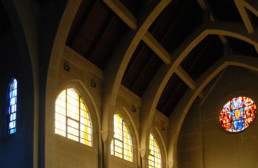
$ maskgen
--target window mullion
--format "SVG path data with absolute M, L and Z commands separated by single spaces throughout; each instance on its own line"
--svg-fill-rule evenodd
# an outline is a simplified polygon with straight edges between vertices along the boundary
M 80 126 L 81 120 L 80 122 L 81 116 L 80 118 L 81 114 L 81 106 L 80 108 L 81 105 L 80 100 L 81 102 L 81 97 L 79 95 L 79 131 L 78 129 L 79 133 L 79 143 L 81 140 L 81 135 L 80 130 L 81 130 Z
M 122 118 L 122 155 L 124 159 L 124 120 Z
M 65 94 L 66 92 L 65 96 L 66 100 L 65 99 L 66 108 L 65 112 L 66 110 L 66 137 L 68 137 L 68 117 L 67 113 L 68 109 L 67 104 L 67 97 L 68 99 L 67 92 L 67 88 L 66 90 Z

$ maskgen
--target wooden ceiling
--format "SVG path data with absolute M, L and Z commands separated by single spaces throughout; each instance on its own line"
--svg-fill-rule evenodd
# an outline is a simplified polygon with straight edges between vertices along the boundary
M 11 26 L 9 18 L 4 7 L 4 6 L 0 0 L 0 33 L 3 32 L 7 31 L 7 30 L 11 29 Z
M 67 41 L 67 45 L 104 71 L 114 51 L 117 47 L 120 41 L 124 38 L 126 33 L 132 31 L 102 0 L 83 0 L 72 25 Z M 174 51 L 203 23 L 204 12 L 197 0 L 172 0 L 150 27 L 148 31 L 164 48 L 168 52 L 173 56 Z M 137 47 L 129 63 L 125 72 L 121 83 L 130 90 L 141 97 L 149 86 L 155 75 L 164 63 L 154 51 L 141 41 Z M 194 48 L 181 63 L 180 65 L 189 75 L 193 80 L 197 79 L 212 65 L 223 56 L 225 47 L 224 43 L 218 35 L 209 35 Z M 173 110 L 184 94 L 189 87 L 175 74 L 173 74 L 162 93 L 158 104 L 157 109 L 167 116 L 170 116 Z M 234 0 L 207 0 L 207 4 L 211 8 L 211 12 L 213 16 L 217 21 L 242 23 L 242 19 L 235 4 Z M 228 50 L 236 54 L 252 56 L 258 56 L 254 47 L 250 44 L 235 38 L 227 37 L 223 37 L 227 44 Z M 127 9 L 137 18 L 139 18 L 143 10 L 152 3 L 158 3 L 158 0 L 147 1 L 131 0 L 121 0 Z M 254 25 L 258 25 L 257 17 L 253 14 L 249 14 L 253 21 Z

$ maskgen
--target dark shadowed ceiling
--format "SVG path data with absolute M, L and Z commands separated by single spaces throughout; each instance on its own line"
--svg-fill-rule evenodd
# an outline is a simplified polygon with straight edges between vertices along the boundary
M 88 60 L 104 71 L 110 58 L 120 42 L 125 36 L 126 32 L 132 31 L 128 25 L 101 0 L 83 0 L 81 5 L 75 18 L 67 40 L 67 45 Z M 203 24 L 205 10 L 201 6 L 198 2 L 204 2 L 209 8 L 212 16 L 211 23 L 215 20 L 221 22 L 243 23 L 242 19 L 235 4 L 234 0 L 209 0 L 205 1 L 189 0 L 172 0 L 170 3 L 157 18 L 150 27 L 148 31 L 164 48 L 173 58 L 173 54 L 189 37 L 199 27 Z M 254 47 L 250 44 L 241 40 L 226 36 L 220 37 L 217 35 L 209 35 L 196 46 L 185 58 L 180 64 L 184 71 L 195 81 L 212 65 L 223 56 L 225 45 L 228 51 L 235 54 L 253 56 L 258 57 L 257 53 Z M 122 84 L 140 97 L 142 97 L 155 75 L 164 63 L 146 43 L 141 41 L 137 47 L 127 67 L 122 80 Z M 184 94 L 189 86 L 174 73 L 169 80 L 160 98 L 157 109 L 165 115 L 170 116 L 173 110 Z M 130 0 L 121 0 L 122 4 L 138 19 L 141 15 L 146 6 L 161 2 L 157 0 L 148 1 Z M 258 27 L 258 21 L 255 15 L 248 11 L 250 17 L 254 26 Z
M 2 3 L 1 1 L 0 3 L 0 33 L 8 30 L 12 27 L 11 26 L 8 15 L 7 14 L 3 4 Z

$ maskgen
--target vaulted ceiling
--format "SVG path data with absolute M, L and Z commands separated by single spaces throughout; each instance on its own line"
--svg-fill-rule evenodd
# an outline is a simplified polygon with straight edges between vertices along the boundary
M 162 66 L 168 66 L 179 60 L 175 57 L 180 50 L 188 52 L 186 44 L 191 37 L 204 26 L 210 23 L 215 23 L 234 24 L 246 27 L 246 31 L 250 34 L 254 33 L 258 25 L 258 20 L 256 14 L 243 7 L 244 4 L 238 0 L 172 0 L 161 13 L 153 22 L 136 48 L 132 56 L 120 83 L 140 97 L 142 97 L 155 76 Z M 142 1 L 136 0 L 83 0 L 78 11 L 73 23 L 66 43 L 71 48 L 90 61 L 104 71 L 112 56 L 115 50 L 117 50 L 122 40 L 127 37 L 127 33 L 138 29 L 141 21 L 145 12 L 162 1 L 157 0 Z M 231 54 L 244 55 L 258 57 L 257 53 L 258 47 L 236 38 L 223 35 L 213 34 L 211 33 L 195 45 L 193 49 L 180 61 L 176 71 L 169 79 L 161 95 L 156 108 L 165 115 L 169 117 L 187 89 L 194 89 L 196 80 L 212 65 L 218 60 L 226 54 Z M 257 6 L 257 2 L 245 0 L 246 4 L 251 4 L 251 6 Z

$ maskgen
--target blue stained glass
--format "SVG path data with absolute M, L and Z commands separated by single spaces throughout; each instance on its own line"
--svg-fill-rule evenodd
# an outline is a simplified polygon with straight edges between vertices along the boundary
M 9 95 L 9 97 L 10 99 L 17 96 L 17 90 L 15 89 L 16 90 L 12 90 Z
M 15 104 L 11 106 L 11 113 L 16 112 L 16 104 Z
M 16 117 L 17 103 L 17 80 L 15 79 L 13 79 L 10 84 L 9 87 L 9 115 L 10 115 L 9 118 L 9 134 L 12 134 L 16 132 L 16 123 L 17 115 Z
M 16 120 L 16 113 L 14 113 L 10 115 L 10 121 Z
M 17 87 L 17 82 L 14 78 L 14 89 L 18 88 Z
M 10 100 L 10 105 L 12 105 L 16 104 L 16 97 L 12 98 Z
M 16 127 L 16 121 L 11 121 L 9 124 L 9 129 L 12 129 Z
M 16 132 L 16 128 L 12 129 L 11 129 L 9 133 L 10 134 L 12 134 Z

